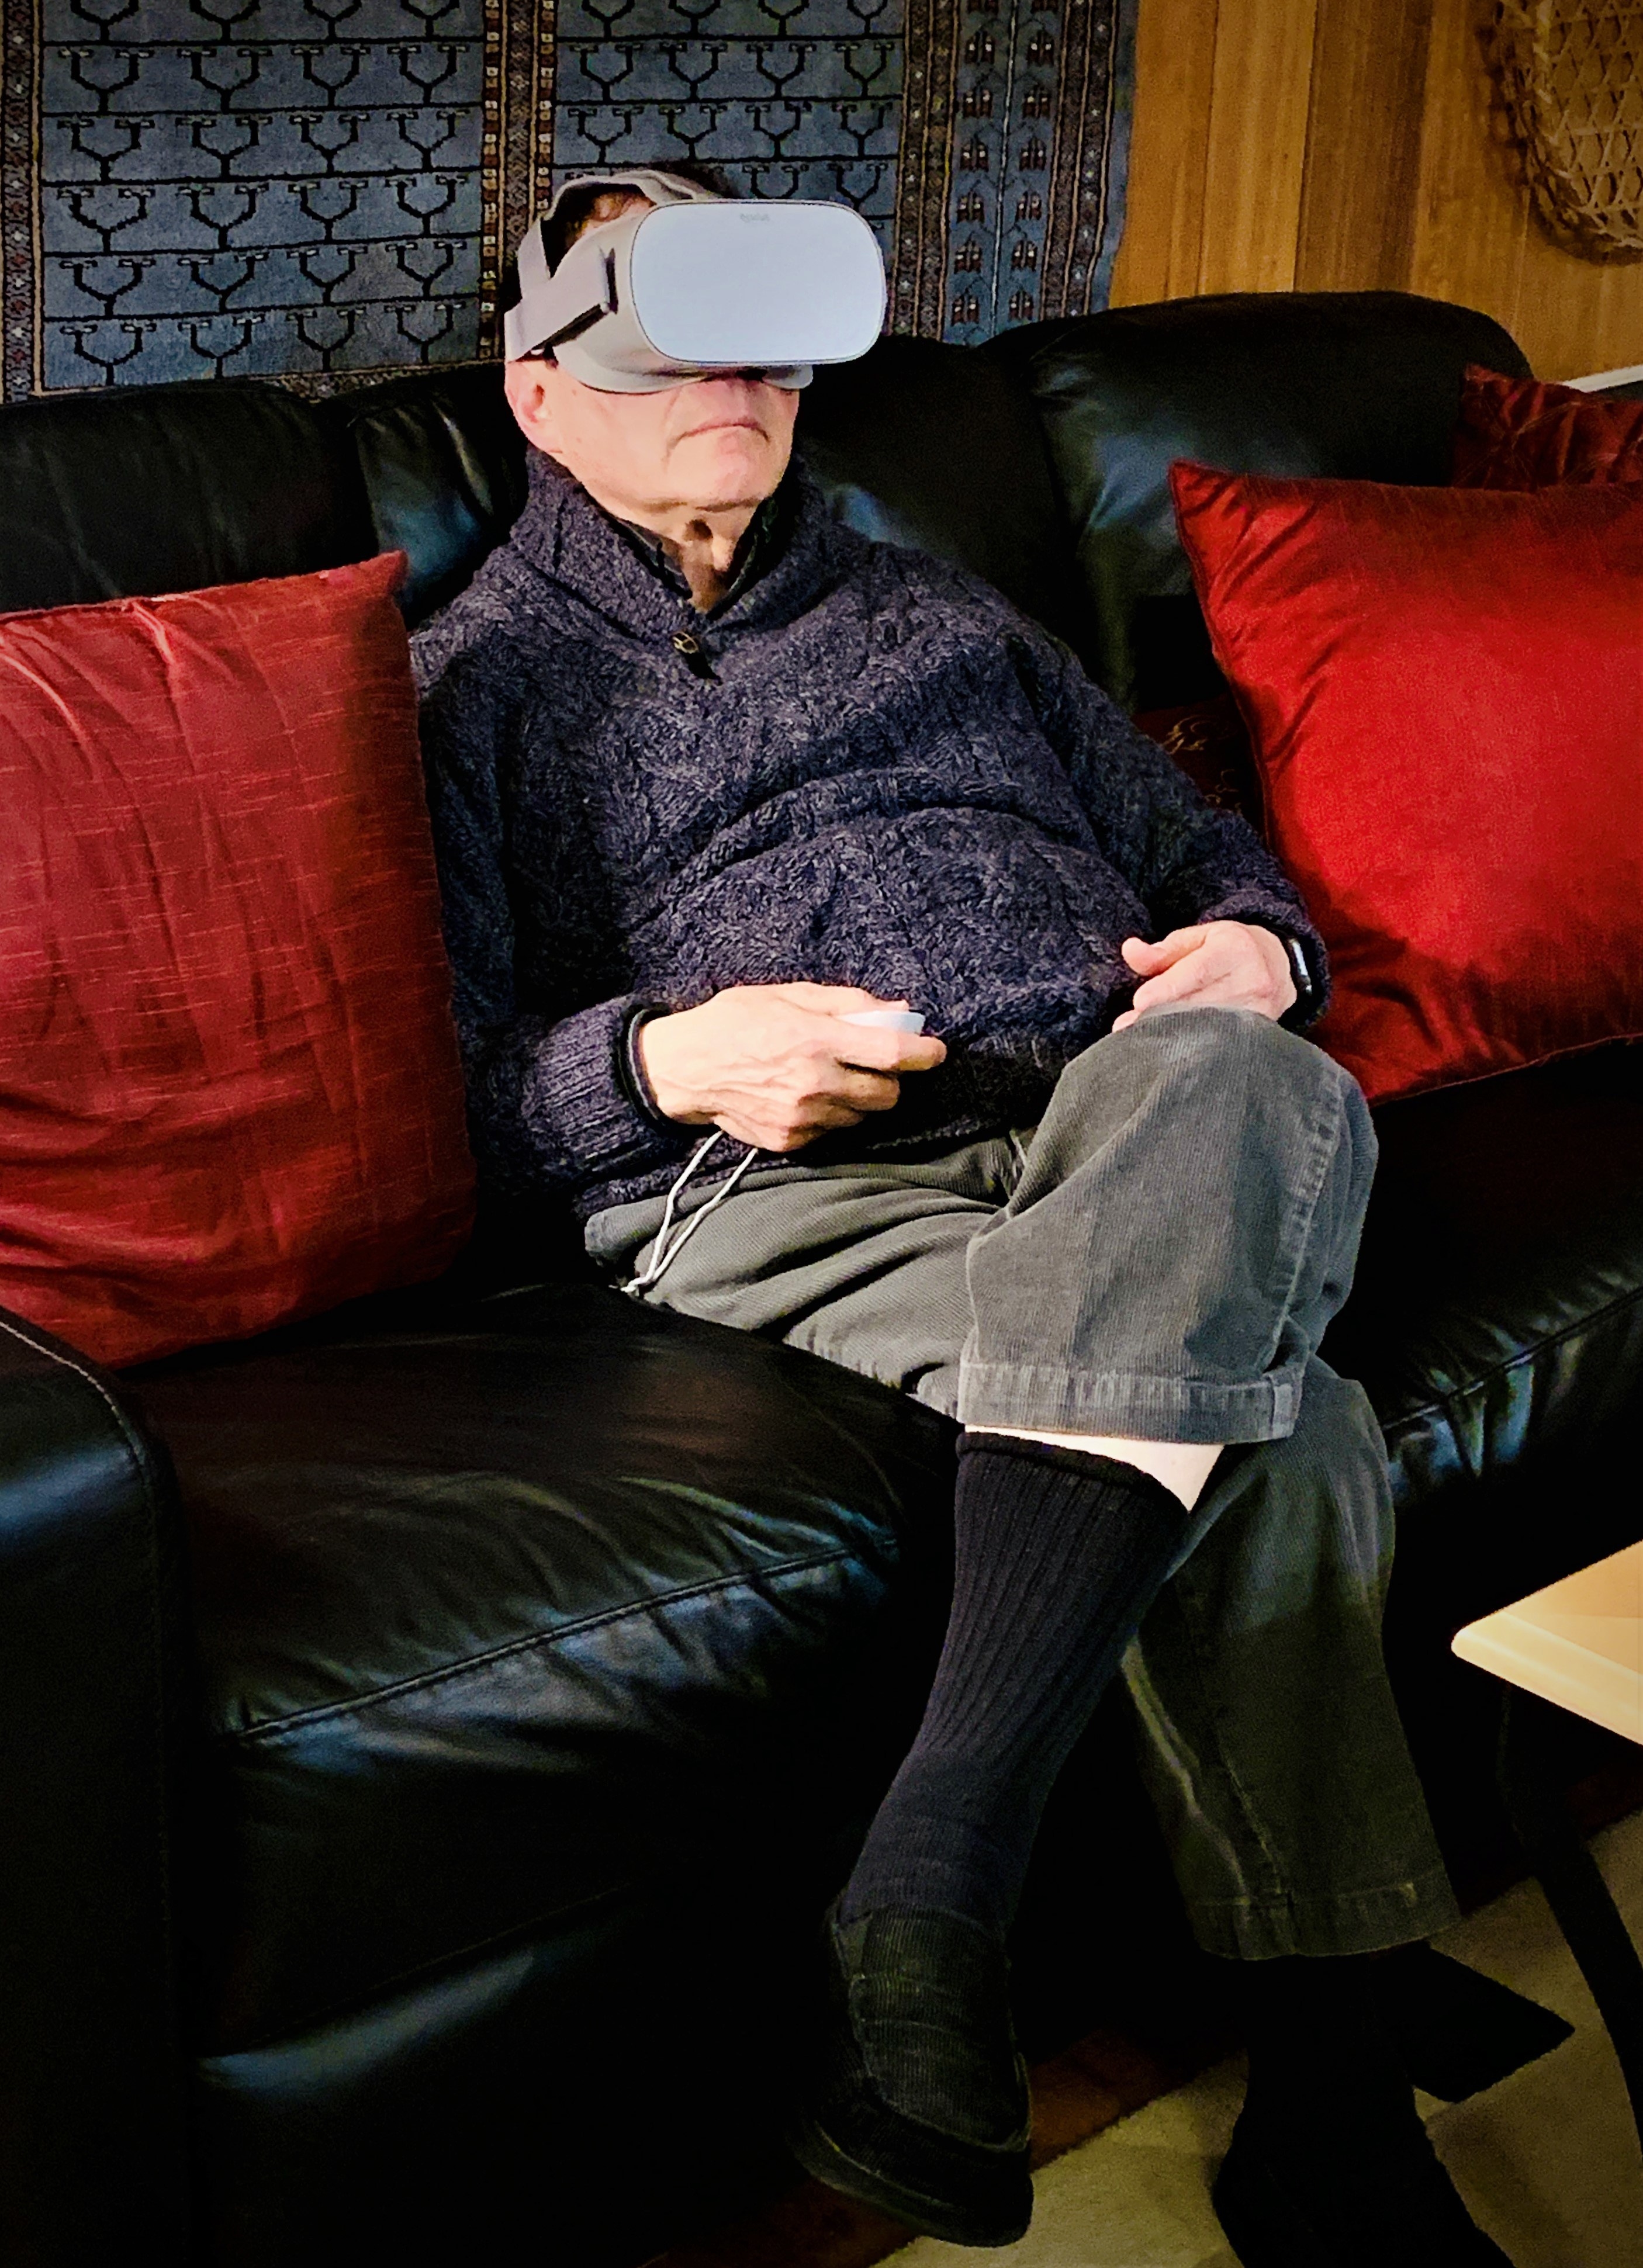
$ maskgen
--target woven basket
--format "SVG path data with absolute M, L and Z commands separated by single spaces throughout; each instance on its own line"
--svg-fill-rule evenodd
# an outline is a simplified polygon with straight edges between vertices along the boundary
M 1589 257 L 1643 256 L 1643 0 L 1497 0 L 1494 56 L 1536 204 L 1553 230 Z

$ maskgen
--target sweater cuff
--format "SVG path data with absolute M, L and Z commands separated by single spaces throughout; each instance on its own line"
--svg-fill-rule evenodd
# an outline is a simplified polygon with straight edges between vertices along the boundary
M 630 1021 L 655 1005 L 628 995 L 577 1012 L 553 1024 L 536 1042 L 523 1097 L 526 1126 L 540 1137 L 549 1137 L 579 1179 L 594 1181 L 643 1172 L 665 1164 L 675 1156 L 687 1130 L 640 1108 L 629 1092 L 625 1070 Z

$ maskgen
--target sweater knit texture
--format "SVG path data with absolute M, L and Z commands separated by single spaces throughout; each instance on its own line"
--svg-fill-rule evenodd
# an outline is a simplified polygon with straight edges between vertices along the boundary
M 908 998 L 949 1048 L 944 1066 L 905 1079 L 897 1107 L 807 1147 L 805 1163 L 929 1152 L 1035 1122 L 1065 1064 L 1105 1033 L 1135 987 L 1119 944 L 1216 917 L 1256 923 L 1303 940 L 1318 971 L 1323 951 L 1292 885 L 1242 820 L 1214 809 L 1086 677 L 1072 655 L 978 578 L 914 550 L 869 541 L 840 525 L 802 470 L 790 472 L 751 573 L 704 617 L 667 560 L 636 541 L 549 459 L 533 452 L 529 499 L 513 530 L 462 593 L 413 639 L 429 789 L 476 1151 L 488 1182 L 508 1191 L 564 1194 L 581 1216 L 667 1187 L 702 1135 L 657 1117 L 628 1075 L 626 1033 L 642 1007 L 689 1008 L 729 985 L 812 980 Z M 730 1170 L 746 1152 L 726 1140 L 704 1179 Z

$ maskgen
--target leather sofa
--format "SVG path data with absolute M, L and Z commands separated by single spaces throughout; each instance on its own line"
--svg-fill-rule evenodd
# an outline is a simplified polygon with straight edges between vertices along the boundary
M 491 1217 L 450 1278 L 269 1336 L 111 1375 L 15 1318 L 0 1318 L 0 2254 L 11 2268 L 88 2268 L 131 2253 L 222 2268 L 494 2258 L 517 2244 L 574 2268 L 624 2268 L 781 2182 L 775 2133 L 798 1962 L 915 1719 L 941 1623 L 952 1436 L 935 1416 L 809 1357 L 639 1308 L 589 1277 L 561 1220 Z M 1382 1111 L 1383 1161 L 1357 1288 L 1324 1351 L 1367 1383 L 1387 1431 L 1404 1528 L 1388 1640 L 1413 1744 L 1458 1867 L 1498 1859 L 1489 1686 L 1447 1654 L 1456 1624 L 1633 1537 L 1620 1444 L 1643 1404 L 1643 1049 L 1623 1046 Z M 975 351 L 893 338 L 806 396 L 800 446 L 853 525 L 966 563 L 1068 639 L 1132 710 L 1192 702 L 1218 682 L 1169 515 L 1164 471 L 1174 456 L 1290 474 L 1441 482 L 1464 363 L 1525 369 L 1507 335 L 1480 314 L 1396 294 L 1199 299 L 1026 328 Z M 316 402 L 255 380 L 123 390 L 21 404 L 0 413 L 0 609 L 35 608 L 299 571 L 402 546 L 413 619 L 458 590 L 522 501 L 522 455 L 492 367 L 411 374 Z M 1034 2039 L 1048 2046 L 1190 1968 L 1110 1708 L 1068 1777 L 1022 1926 L 1020 1961 Z

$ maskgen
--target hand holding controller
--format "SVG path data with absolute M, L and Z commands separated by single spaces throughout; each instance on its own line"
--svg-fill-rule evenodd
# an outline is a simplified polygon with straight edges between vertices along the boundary
M 837 1020 L 845 1023 L 872 1027 L 917 1035 L 924 1032 L 925 1017 L 920 1012 L 892 1009 L 875 1009 L 843 1015 Z
M 868 1113 L 890 1110 L 899 1099 L 901 1078 L 933 1069 L 946 1058 L 944 1042 L 924 1032 L 924 1016 L 861 988 L 794 983 L 782 985 L 729 987 L 696 1008 L 652 1017 L 640 1027 L 636 1045 L 641 1068 L 661 1113 L 682 1124 L 716 1125 L 739 1141 L 776 1154 L 793 1152 L 823 1132 L 856 1124 Z M 840 1028 L 846 1024 L 860 1027 L 851 1036 Z

